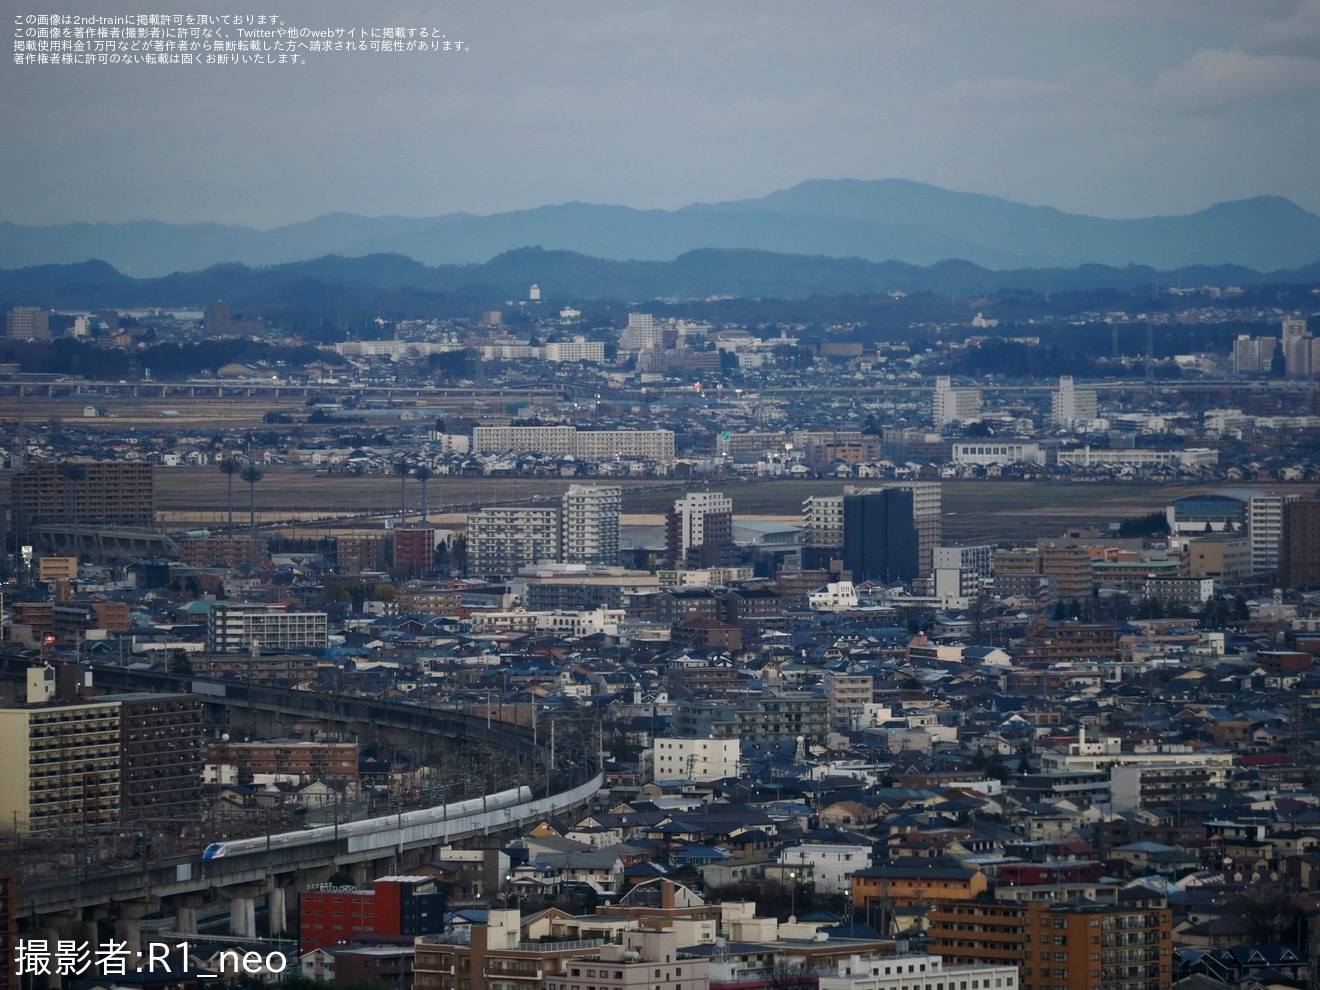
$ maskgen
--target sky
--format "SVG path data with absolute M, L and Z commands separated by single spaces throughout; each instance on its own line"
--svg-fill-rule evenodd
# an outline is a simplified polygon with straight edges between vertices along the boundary
M 29 224 L 135 220 L 206 221 L 270 228 L 332 212 L 431 217 L 458 211 L 485 214 L 573 200 L 669 210 L 691 203 L 756 197 L 816 178 L 903 178 L 1106 218 L 1182 214 L 1226 200 L 1277 194 L 1320 214 L 1320 0 L 681 0 L 460 0 L 442 5 L 403 0 L 285 0 L 123 5 L 121 0 L 72 0 L 57 6 L 66 13 L 276 14 L 289 26 L 317 29 L 409 27 L 442 33 L 465 50 L 430 53 L 306 53 L 304 64 L 278 66 L 0 65 L 0 220 Z M 8 24 L 54 5 L 0 0 Z

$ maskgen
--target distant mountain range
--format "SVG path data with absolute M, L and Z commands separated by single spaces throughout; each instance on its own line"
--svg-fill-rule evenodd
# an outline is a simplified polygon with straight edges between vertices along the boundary
M 1320 218 L 1277 196 L 1222 203 L 1190 215 L 1112 221 L 902 180 L 815 180 L 754 200 L 692 205 L 672 211 L 571 203 L 483 216 L 458 213 L 434 218 L 362 217 L 340 213 L 265 231 L 239 226 L 145 222 L 26 226 L 0 222 L 0 269 L 101 260 L 134 277 L 149 278 L 231 262 L 251 266 L 281 265 L 334 255 L 350 258 L 393 253 L 428 266 L 479 265 L 526 247 L 572 252 L 607 261 L 675 262 L 699 250 L 716 249 L 926 266 L 952 259 L 993 270 L 1074 268 L 1087 265 L 1146 266 L 1163 272 L 1197 266 L 1235 265 L 1261 273 L 1302 268 L 1320 260 Z
M 956 260 L 928 266 L 741 250 L 706 249 L 684 253 L 672 261 L 612 261 L 569 252 L 526 248 L 502 253 L 484 264 L 427 266 L 404 256 L 381 254 L 358 258 L 333 257 L 255 268 L 232 263 L 155 278 L 132 278 L 101 261 L 0 271 L 0 306 L 33 305 L 71 309 L 201 306 L 220 298 L 242 312 L 352 309 L 420 316 L 451 314 L 470 308 L 465 301 L 527 300 L 529 286 L 539 283 L 548 302 L 603 300 L 702 299 L 719 296 L 747 298 L 800 298 L 815 295 L 875 295 L 897 291 L 952 297 L 980 296 L 1004 290 L 1029 290 L 1042 293 L 1163 286 L 1320 284 L 1320 261 L 1300 269 L 1263 273 L 1237 266 L 1195 266 L 1165 272 L 1142 266 L 1115 267 L 1096 265 L 1063 268 L 996 271 Z

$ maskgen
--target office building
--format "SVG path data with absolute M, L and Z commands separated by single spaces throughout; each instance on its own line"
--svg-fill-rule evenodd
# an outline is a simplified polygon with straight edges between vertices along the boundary
M 708 544 L 715 547 L 732 542 L 732 501 L 720 492 L 687 493 L 684 498 L 676 500 L 666 515 L 666 558 L 671 566 L 679 565 L 698 555 L 702 548 Z
M 1278 586 L 1287 589 L 1320 587 L 1320 501 L 1312 500 L 1291 501 L 1283 507 L 1283 521 L 1278 562 Z
M 257 651 L 277 652 L 281 651 L 324 650 L 328 644 L 328 618 L 325 612 L 293 610 L 284 604 L 240 603 L 218 601 L 213 604 L 208 616 L 208 645 L 211 653 L 245 653 Z
M 34 464 L 12 477 L 11 483 L 12 503 L 17 531 L 24 534 L 31 525 L 46 525 L 94 527 L 113 527 L 152 528 L 155 522 L 154 469 L 150 463 L 94 461 Z
M 977 419 L 981 413 L 983 398 L 980 389 L 954 389 L 949 376 L 937 376 L 933 400 L 933 416 L 935 427 L 941 428 L 957 422 L 963 422 Z
M 446 899 L 433 876 L 387 876 L 376 879 L 369 889 L 345 888 L 329 884 L 315 884 L 298 895 L 299 934 L 299 953 L 307 953 L 319 948 L 374 941 L 377 937 L 422 936 L 443 931 Z
M 38 307 L 16 307 L 8 311 L 6 322 L 8 336 L 13 339 L 34 340 L 46 340 L 50 338 L 49 313 L 45 310 Z
M 524 567 L 544 561 L 559 561 L 561 552 L 559 510 L 552 508 L 489 507 L 469 514 L 467 536 L 467 571 L 469 576 L 492 577 L 512 576 Z
M 610 567 L 617 564 L 619 551 L 621 489 L 617 487 L 578 485 L 570 486 L 562 497 L 561 516 L 561 553 L 563 563 Z
M 1059 385 L 1052 398 L 1051 421 L 1057 427 L 1070 428 L 1089 420 L 1095 419 L 1097 414 L 1097 396 L 1094 390 L 1076 388 L 1072 376 L 1060 376 Z

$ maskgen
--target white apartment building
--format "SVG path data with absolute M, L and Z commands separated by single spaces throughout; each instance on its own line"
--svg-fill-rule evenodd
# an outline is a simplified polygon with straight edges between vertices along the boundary
M 475 454 L 537 451 L 546 456 L 561 456 L 573 454 L 577 430 L 571 426 L 541 426 L 535 427 L 491 426 L 472 428 L 472 449 Z
M 557 457 L 570 455 L 586 461 L 603 461 L 617 458 L 650 460 L 667 465 L 672 464 L 675 454 L 674 433 L 670 430 L 577 431 L 573 426 L 491 426 L 473 428 L 472 449 L 475 454 L 537 452 L 546 456 Z
M 1308 376 L 1313 371 L 1312 354 L 1312 336 L 1308 330 L 1306 318 L 1297 314 L 1282 319 L 1282 338 L 1281 342 L 1287 376 L 1291 378 Z
M 933 418 L 935 427 L 940 428 L 956 422 L 974 420 L 980 416 L 983 402 L 982 392 L 977 389 L 954 389 L 950 376 L 937 376 L 933 400 Z
M 974 572 L 977 576 L 988 579 L 993 576 L 993 558 L 997 547 L 994 543 L 965 546 L 943 546 L 935 548 L 933 555 L 933 566 L 937 569 L 946 569 L 950 568 Z
M 591 341 L 578 334 L 572 341 L 548 342 L 542 349 L 544 360 L 552 362 L 569 362 L 584 361 L 592 363 L 602 363 L 605 359 L 605 346 L 603 341 Z
M 623 351 L 660 350 L 664 345 L 664 329 L 662 324 L 657 324 L 651 314 L 630 313 L 628 317 L 628 327 L 620 334 L 619 349 Z
M 1059 386 L 1052 398 L 1051 416 L 1052 422 L 1055 426 L 1070 428 L 1078 423 L 1097 418 L 1097 395 L 1094 389 L 1076 389 L 1073 376 L 1060 376 Z
M 488 507 L 468 515 L 467 548 L 469 574 L 490 577 L 516 574 L 521 568 L 543 561 L 556 561 L 560 559 L 560 531 L 559 510 L 552 508 Z
M 1176 467 L 1186 469 L 1217 465 L 1220 451 L 1208 448 L 1189 448 L 1182 450 L 1116 449 L 1107 448 L 1096 449 L 1088 447 L 1067 451 L 1060 451 L 1057 457 L 1057 464 L 1083 468 L 1108 466 L 1151 467 L 1155 466 Z
M 322 650 L 328 646 L 328 615 L 324 612 L 290 610 L 285 604 L 214 602 L 208 616 L 208 644 L 211 653 L 243 653 L 257 649 L 269 651 Z
M 1251 493 L 1247 498 L 1247 520 L 1251 549 L 1252 574 L 1262 574 L 1275 571 L 1278 565 L 1279 548 L 1282 535 L 1282 517 L 1285 503 L 1299 499 L 1301 495 L 1291 494 L 1284 496 L 1267 493 Z
M 816 894 L 841 894 L 850 887 L 853 872 L 872 867 L 872 847 L 860 845 L 841 845 L 829 843 L 808 843 L 782 848 L 778 860 L 781 867 L 791 870 L 798 868 L 800 878 L 809 877 Z
M 802 545 L 810 547 L 839 548 L 843 547 L 843 505 L 842 496 L 811 496 L 802 502 L 803 530 L 801 535 Z
M 588 611 L 533 611 L 473 612 L 468 621 L 470 631 L 475 634 L 502 632 L 542 633 L 569 638 L 575 638 L 597 634 L 617 635 L 619 625 L 626 617 L 626 610 L 601 608 Z
M 574 484 L 563 494 L 561 512 L 561 552 L 564 563 L 604 566 L 613 566 L 618 562 L 620 529 L 621 489 L 615 486 L 595 486 Z
M 722 493 L 712 492 L 689 493 L 683 498 L 674 501 L 671 516 L 676 530 L 679 559 L 691 548 L 703 545 L 707 538 L 705 523 L 708 515 L 731 515 L 733 511 L 733 501 Z
M 657 738 L 653 745 L 653 777 L 658 781 L 683 780 L 705 782 L 738 777 L 741 741 L 737 738 L 724 739 L 702 738 Z
M 1248 334 L 1242 334 L 1237 336 L 1234 342 L 1232 356 L 1234 374 L 1255 376 L 1268 374 L 1272 366 L 1275 350 L 1280 340 L 1273 337 L 1253 337 Z
M 672 465 L 675 455 L 675 441 L 673 430 L 615 430 L 611 431 L 578 431 L 573 442 L 572 454 L 581 460 L 600 461 L 615 459 L 640 459 L 653 461 L 660 464 Z
M 942 955 L 908 955 L 865 957 L 853 955 L 837 961 L 836 973 L 819 975 L 819 990 L 1016 990 L 1019 986 L 1018 966 L 985 964 L 946 966 Z

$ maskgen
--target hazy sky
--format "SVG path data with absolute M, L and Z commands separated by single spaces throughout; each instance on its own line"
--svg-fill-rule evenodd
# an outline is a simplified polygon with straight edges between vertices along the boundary
M 432 215 L 455 211 L 486 213 L 572 200 L 669 209 L 691 202 L 760 196 L 810 178 L 905 178 L 1111 218 L 1189 212 L 1226 199 L 1276 193 L 1320 213 L 1320 0 L 706 0 L 668 3 L 595 0 L 472 0 L 436 5 L 398 1 L 287 0 L 125 5 L 118 0 L 52 4 L 0 0 L 7 18 L 56 7 L 70 13 L 275 13 L 305 28 L 423 26 L 464 42 L 469 52 L 430 55 L 320 54 L 297 67 L 17 67 L 10 57 L 0 70 L 0 219 L 29 223 L 138 219 L 207 220 L 271 227 L 329 213 Z

